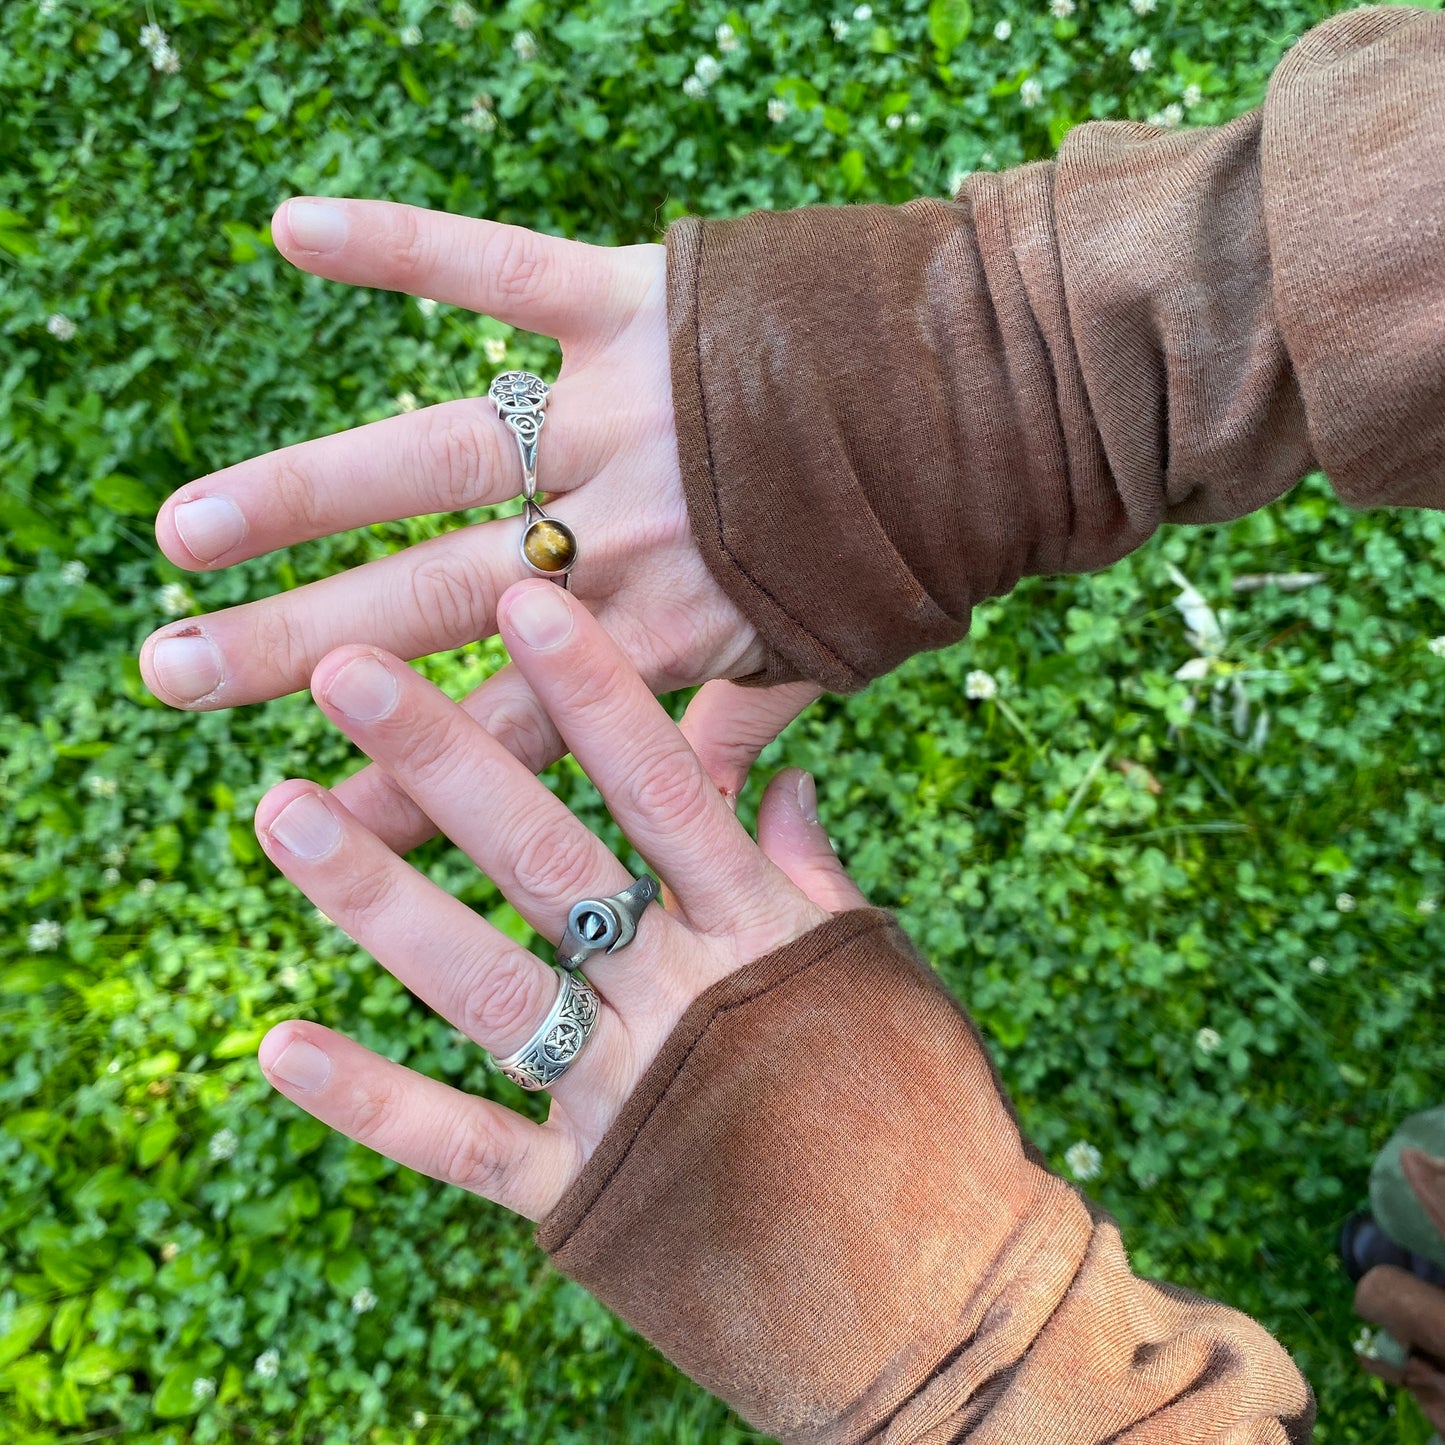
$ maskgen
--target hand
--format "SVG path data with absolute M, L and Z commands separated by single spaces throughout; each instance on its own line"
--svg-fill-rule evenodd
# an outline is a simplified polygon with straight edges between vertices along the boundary
M 545 1125 L 400 1067 L 319 1024 L 293 1021 L 275 1026 L 259 1046 L 263 1071 L 281 1092 L 325 1123 L 406 1165 L 539 1219 L 562 1197 L 687 1006 L 712 983 L 863 899 L 845 880 L 793 770 L 776 778 L 760 805 L 759 844 L 750 839 L 700 761 L 622 652 L 585 608 L 549 581 L 515 585 L 500 601 L 500 629 L 521 676 L 602 794 L 618 824 L 668 886 L 670 907 L 648 907 L 628 948 L 596 959 L 587 974 L 603 1003 L 596 1031 L 552 1089 L 552 1107 Z M 471 717 L 393 656 L 372 647 L 344 646 L 322 659 L 310 682 L 317 703 L 499 886 L 517 911 L 546 937 L 559 938 L 571 902 L 616 892 L 629 882 L 623 866 L 528 769 Z M 291 780 L 267 793 L 256 813 L 257 834 L 271 859 L 319 908 L 362 944 L 407 987 L 482 1047 L 501 1057 L 527 1042 L 553 1003 L 558 983 L 552 970 L 410 867 L 333 796 L 314 784 Z M 705 707 L 735 716 L 752 702 L 705 688 Z
M 564 351 L 538 453 L 539 484 L 552 512 L 574 529 L 581 546 L 573 583 L 655 692 L 756 670 L 762 655 L 755 633 L 708 573 L 693 541 L 680 480 L 672 408 L 662 246 L 595 247 L 514 227 L 382 202 L 292 200 L 272 219 L 275 244 L 293 264 L 334 280 L 398 290 L 485 312 L 515 326 L 558 338 Z M 515 518 L 460 529 L 362 567 L 273 597 L 165 626 L 145 642 L 139 662 L 149 689 L 172 706 L 207 710 L 267 699 L 302 689 L 319 660 L 341 643 L 365 641 L 410 658 L 463 645 L 495 631 L 497 598 L 524 575 Z M 453 401 L 245 461 L 186 485 L 161 507 L 155 529 L 163 553 L 181 567 L 208 571 L 317 537 L 384 520 L 498 503 L 521 494 L 521 467 L 514 439 L 485 397 Z M 546 715 L 513 669 L 507 667 L 467 700 L 467 710 L 536 771 L 563 751 Z M 417 807 L 373 768 L 337 790 L 358 819 L 400 850 L 435 831 Z

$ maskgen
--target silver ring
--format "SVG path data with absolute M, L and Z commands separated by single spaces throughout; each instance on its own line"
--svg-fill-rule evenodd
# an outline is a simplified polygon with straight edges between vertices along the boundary
M 599 997 L 580 973 L 563 971 L 558 974 L 560 987 L 552 1008 L 532 1037 L 518 1050 L 505 1058 L 493 1060 L 501 1073 L 524 1089 L 538 1091 L 547 1088 L 563 1074 L 579 1054 L 595 1028 L 599 1015 Z
M 518 442 L 523 470 L 523 530 L 518 544 L 523 561 L 534 573 L 551 578 L 565 589 L 569 586 L 569 575 L 578 557 L 578 545 L 572 529 L 546 513 L 536 499 L 537 484 L 536 469 L 537 448 L 549 395 L 549 386 L 533 373 L 512 369 L 495 376 L 487 393 L 502 421 L 509 427 Z
M 648 904 L 659 896 L 660 886 L 655 878 L 645 873 L 636 878 L 630 887 L 616 895 L 605 899 L 586 898 L 575 903 L 569 911 L 567 926 L 556 951 L 556 962 L 564 971 L 575 971 L 599 953 L 614 953 L 627 946 L 635 935 L 638 923 Z

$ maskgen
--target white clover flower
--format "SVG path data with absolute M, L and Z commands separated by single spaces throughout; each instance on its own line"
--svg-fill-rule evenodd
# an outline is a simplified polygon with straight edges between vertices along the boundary
M 873 11 L 871 6 L 865 3 L 857 6 L 853 13 L 853 19 L 860 23 L 865 23 L 873 18 Z
M 1052 16 L 1057 19 L 1066 19 L 1073 15 L 1076 9 L 1075 0 L 1051 0 L 1049 8 Z
M 1095 1146 L 1085 1141 L 1078 1141 L 1065 1152 L 1065 1161 L 1075 1178 L 1081 1181 L 1087 1181 L 1098 1177 L 1102 1169 L 1102 1156 Z
M 296 987 L 299 982 L 299 972 L 294 965 L 288 965 L 282 967 L 277 974 L 277 981 L 283 988 L 292 989 Z
M 106 1066 L 106 1074 L 114 1074 L 120 1071 L 121 1064 L 119 1059 L 112 1059 Z
M 1208 1026 L 1198 1029 L 1195 1042 L 1201 1053 L 1211 1054 L 1219 1048 L 1222 1041 L 1218 1032 Z
M 1183 107 L 1177 102 L 1172 102 L 1163 109 L 1164 124 L 1169 127 L 1176 127 L 1181 124 L 1184 118 Z
M 264 1352 L 256 1358 L 253 1368 L 257 1375 L 265 1379 L 273 1379 L 278 1375 L 280 1359 L 279 1354 L 276 1350 L 272 1349 Z
M 1367 1359 L 1374 1360 L 1378 1359 L 1379 1334 L 1367 1327 L 1363 1327 L 1353 1344 L 1354 1352 Z
M 408 391 L 398 394 L 394 399 L 394 403 L 398 411 L 402 413 L 410 413 L 416 411 L 418 406 L 417 397 L 412 393 Z
M 1309 970 L 1317 975 L 1323 975 L 1328 972 L 1328 961 L 1322 956 L 1314 956 L 1308 962 Z
M 948 192 L 950 196 L 955 196 L 972 175 L 974 171 L 965 169 L 961 169 L 951 172 L 948 183 Z
M 1353 895 L 1347 892 L 1342 892 L 1337 895 L 1335 902 L 1337 909 L 1343 913 L 1353 912 L 1357 906 L 1357 900 Z
M 715 34 L 715 42 L 719 51 L 724 54 L 731 53 L 737 49 L 739 42 L 736 33 L 730 24 L 723 22 L 716 27 Z
M 424 1411 L 419 1410 L 415 1410 L 412 1417 L 412 1422 L 413 1428 L 419 1429 L 424 1428 L 428 1421 L 428 1417 Z
M 480 135 L 491 135 L 497 128 L 496 118 L 492 111 L 475 102 L 463 119 L 463 123 L 474 130 Z M 433 300 L 430 304 L 434 312 L 436 304 Z M 429 316 L 433 312 L 423 312 Z
M 63 927 L 58 921 L 46 919 L 30 924 L 27 937 L 28 947 L 31 952 L 49 951 L 58 947 L 63 937 Z
M 909 128 L 918 128 L 922 123 L 922 118 L 921 114 L 916 112 L 909 112 L 906 117 L 906 123 Z
M 1131 51 L 1129 58 L 1130 65 L 1136 72 L 1143 73 L 1149 71 L 1153 66 L 1152 50 L 1147 46 L 1142 46 Z
M 995 26 L 993 30 L 994 39 L 1004 42 L 1010 39 L 1012 34 L 1012 26 L 1010 21 L 1002 18 Z
M 1445 635 L 1430 639 L 1427 645 L 1431 653 L 1435 656 L 1445 658 Z
M 216 1385 L 214 1379 L 209 1377 L 195 1379 L 192 1386 L 192 1394 L 195 1399 L 200 1400 L 212 1398 L 216 1392 Z
M 438 302 L 430 298 L 417 298 L 416 303 L 418 310 L 424 317 L 429 319 L 435 315 L 438 307 Z
M 497 337 L 488 337 L 483 340 L 483 352 L 488 363 L 494 366 L 500 365 L 506 360 L 507 350 L 505 339 Z
M 831 21 L 831 30 L 835 40 L 842 41 L 848 36 L 850 29 L 849 23 L 845 19 L 836 18 Z
M 996 679 L 986 671 L 975 669 L 967 674 L 965 681 L 965 696 L 971 700 L 987 700 L 997 696 L 998 686 Z
M 136 892 L 139 897 L 143 898 L 149 898 L 156 890 L 156 881 L 152 878 L 141 878 L 136 885 Z
M 127 856 L 127 850 L 121 846 L 107 850 L 100 855 L 100 862 L 107 867 L 119 867 L 125 863 Z
M 1192 83 L 1185 87 L 1183 94 L 1183 103 L 1186 108 L 1191 108 L 1201 104 L 1204 96 L 1201 88 L 1198 84 Z
M 477 17 L 476 11 L 467 3 L 456 3 L 450 9 L 450 20 L 454 27 L 463 31 L 470 30 L 475 24 Z
M 114 797 L 118 791 L 118 783 L 116 779 L 98 774 L 90 774 L 85 781 L 88 789 L 95 797 Z
M 769 100 L 767 104 L 767 115 L 770 122 L 778 124 L 785 120 L 789 112 L 789 103 L 781 98 L 775 98 Z
M 121 874 L 118 868 L 110 867 L 104 870 L 102 874 L 102 881 L 108 886 L 112 886 L 118 883 L 121 878 Z
M 56 13 L 58 6 L 58 0 L 40 0 L 36 11 L 41 18 L 49 18 Z
M 398 37 L 400 44 L 404 47 L 410 48 L 421 44 L 423 37 L 422 32 L 419 27 L 413 24 L 405 27 L 400 31 Z
M 1156 8 L 1157 0 L 1130 0 L 1130 5 L 1135 14 L 1142 17 L 1153 12 Z
M 531 31 L 525 29 L 517 32 L 512 41 L 512 47 L 518 58 L 525 62 L 529 62 L 535 58 L 537 53 L 537 40 Z
M 981 155 L 979 159 L 982 166 L 992 168 L 996 163 L 996 158 L 994 153 L 990 150 L 986 150 Z
M 163 1262 L 169 1262 L 175 1259 L 180 1253 L 180 1246 L 174 1241 L 168 1241 L 161 1247 L 160 1254 Z
M 46 329 L 53 337 L 62 342 L 68 342 L 74 338 L 77 329 L 73 321 L 61 313 L 56 313 L 49 316 L 46 322 Z
M 168 43 L 151 52 L 151 60 L 153 67 L 156 71 L 168 74 L 176 74 L 180 68 L 180 58 L 178 54 Z
M 696 76 L 704 86 L 709 86 L 717 80 L 722 72 L 721 64 L 714 55 L 704 54 L 695 61 L 694 71 Z
M 238 1138 L 230 1128 L 223 1128 L 211 1137 L 208 1148 L 209 1157 L 214 1161 L 224 1161 L 233 1157 L 238 1147 Z
M 140 47 L 148 52 L 154 52 L 169 45 L 169 39 L 165 31 L 157 25 L 152 23 L 143 27 L 139 35 Z
M 364 1287 L 354 1294 L 351 1301 L 351 1307 L 354 1313 L 359 1315 L 370 1311 L 378 1302 L 378 1298 L 369 1287 Z
M 689 75 L 684 80 L 681 87 L 684 95 L 693 100 L 701 100 L 707 95 L 707 88 L 701 80 L 695 75 Z
M 1020 89 L 1020 100 L 1024 108 L 1033 109 L 1043 100 L 1044 94 L 1041 82 L 1035 78 L 1031 77 L 1024 81 Z
M 178 583 L 168 583 L 158 590 L 157 597 L 158 606 L 170 616 L 179 616 L 190 611 L 192 604 L 192 600 L 185 587 Z
M 904 120 L 900 114 L 895 113 L 889 115 L 884 122 L 887 129 L 895 131 L 901 128 Z
M 1433 897 L 1423 897 L 1417 902 L 1416 911 L 1423 916 L 1430 916 L 1436 913 L 1438 909 L 1438 900 Z
M 88 576 L 88 567 L 83 561 L 71 560 L 64 564 L 61 570 L 61 578 L 67 585 L 78 586 L 84 582 Z

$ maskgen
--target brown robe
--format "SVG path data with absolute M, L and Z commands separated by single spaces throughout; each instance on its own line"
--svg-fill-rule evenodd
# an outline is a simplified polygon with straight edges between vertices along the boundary
M 1222 521 L 1268 503 L 1317 466 L 1351 505 L 1445 505 L 1445 15 L 1404 7 L 1348 11 L 1310 31 L 1276 68 L 1263 108 L 1220 128 L 1171 132 L 1133 123 L 1091 123 L 1069 133 L 1056 161 L 971 177 L 955 199 L 677 222 L 667 235 L 673 385 L 682 474 L 703 556 L 771 649 L 763 681 L 807 675 L 834 689 L 856 688 L 912 654 L 962 637 L 973 606 L 1028 575 L 1099 568 L 1137 547 L 1165 521 Z M 788 1441 L 1078 1445 L 1306 1441 L 1314 1399 L 1283 1347 L 1238 1311 L 1131 1273 L 1116 1226 L 1049 1169 L 1021 1134 L 976 1030 L 884 913 L 863 909 L 839 917 L 709 989 L 690 1009 L 578 1180 L 537 1232 L 554 1260 L 758 1428 Z

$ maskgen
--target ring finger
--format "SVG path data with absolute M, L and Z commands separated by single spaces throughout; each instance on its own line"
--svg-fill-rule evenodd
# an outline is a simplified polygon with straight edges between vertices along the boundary
M 430 1007 L 494 1056 L 505 1057 L 528 1043 L 558 998 L 559 975 L 390 851 L 320 787 L 293 779 L 271 790 L 257 807 L 256 833 L 272 862 L 321 910 Z M 593 1034 L 568 1070 L 549 1089 L 588 1116 L 600 1108 L 614 1108 L 624 1095 L 631 1072 L 629 1038 L 613 1010 L 603 1004 Z

